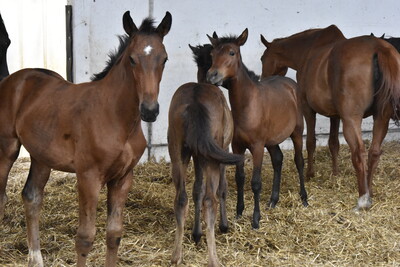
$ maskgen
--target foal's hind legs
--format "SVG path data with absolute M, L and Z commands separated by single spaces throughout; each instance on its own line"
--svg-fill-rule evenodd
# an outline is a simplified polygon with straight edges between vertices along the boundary
M 227 182 L 225 172 L 225 165 L 221 164 L 220 165 L 220 169 L 219 184 L 217 193 L 219 198 L 220 208 L 220 219 L 219 228 L 222 233 L 227 233 L 228 231 L 228 223 L 226 209 L 227 186 Z
M 202 206 L 202 202 L 204 197 L 205 189 L 205 185 L 203 182 L 203 172 L 202 168 L 205 162 L 205 159 L 201 157 L 193 156 L 194 160 L 195 176 L 195 182 L 194 182 L 192 195 L 194 203 L 195 213 L 194 224 L 192 234 L 192 236 L 196 244 L 200 241 L 202 235 L 201 220 Z
M 219 266 L 219 264 L 216 250 L 215 233 L 215 226 L 217 210 L 218 201 L 217 200 L 217 189 L 219 186 L 220 177 L 218 177 L 219 172 L 219 168 L 218 164 L 214 163 L 209 163 L 207 170 L 206 180 L 205 193 L 203 203 L 204 217 L 207 227 L 206 232 L 206 236 L 209 258 L 208 262 L 208 266 L 211 267 Z
M 33 158 L 31 158 L 31 165 L 27 181 L 22 192 L 22 196 L 24 203 L 27 225 L 27 234 L 29 254 L 28 257 L 28 266 L 43 266 L 43 262 L 42 255 L 40 251 L 39 221 L 40 216 L 40 212 L 43 200 L 43 194 L 44 188 L 49 178 L 50 173 L 51 169 L 48 167 L 38 162 Z
M 172 170 L 172 177 L 175 187 L 176 193 L 174 203 L 174 207 L 176 223 L 176 229 L 174 247 L 171 260 L 172 264 L 180 264 L 182 260 L 182 246 L 184 231 L 184 227 L 186 214 L 188 210 L 188 199 L 186 191 L 186 172 L 190 156 L 186 159 L 181 161 L 181 159 L 174 159 L 172 154 L 171 156 Z
M 373 136 L 370 148 L 369 147 L 368 162 L 368 178 L 367 176 L 369 192 L 371 197 L 373 196 L 372 183 L 373 175 L 378 164 L 380 156 L 382 153 L 381 146 L 384 139 L 387 133 L 389 122 L 389 117 L 385 118 L 378 114 L 378 118 L 374 118 L 373 131 Z
M 315 173 L 314 166 L 314 156 L 316 145 L 315 131 L 316 119 L 316 114 L 311 108 L 307 107 L 303 107 L 304 117 L 306 121 L 307 134 L 306 141 L 307 154 L 308 161 L 306 177 L 309 178 L 314 177 Z
M 336 176 L 339 174 L 338 165 L 339 144 L 339 133 L 340 119 L 338 118 L 330 118 L 330 129 L 329 140 L 328 142 L 330 151 L 332 158 L 332 174 Z
M 20 147 L 20 142 L 16 139 L 1 139 L 0 142 L 0 222 L 4 217 L 5 207 L 7 200 L 6 188 L 7 184 L 8 176 L 13 164 L 17 158 L 19 153 Z
M 365 147 L 362 139 L 361 124 L 362 116 L 358 117 L 352 118 L 347 119 L 343 118 L 343 133 L 348 144 L 350 148 L 352 158 L 352 162 L 356 172 L 358 184 L 359 197 L 356 209 L 365 209 L 369 208 L 372 204 L 372 202 L 368 185 L 367 174 L 367 170 Z
M 283 158 L 283 154 L 280 149 L 278 144 L 274 146 L 268 146 L 267 149 L 270 155 L 273 167 L 274 173 L 272 189 L 270 200 L 268 207 L 275 208 L 275 207 L 279 200 L 280 187 L 281 183 L 281 174 Z
M 126 176 L 118 180 L 114 180 L 110 181 L 107 185 L 108 191 L 107 200 L 108 216 L 107 220 L 106 241 L 107 246 L 106 259 L 106 266 L 108 267 L 115 266 L 117 261 L 117 254 L 122 234 L 123 228 L 123 211 L 132 183 L 132 170 L 126 174 Z

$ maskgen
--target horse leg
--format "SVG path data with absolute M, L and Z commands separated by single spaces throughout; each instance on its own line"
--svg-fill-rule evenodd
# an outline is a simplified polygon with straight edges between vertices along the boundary
M 18 139 L 0 139 L 0 221 L 2 221 L 4 217 L 5 211 L 5 207 L 7 200 L 6 188 L 7 184 L 8 176 L 13 164 L 18 156 L 21 144 L 19 143 Z
M 41 208 L 43 200 L 43 194 L 44 188 L 49 178 L 51 169 L 48 167 L 38 162 L 33 158 L 31 158 L 31 164 L 28 178 L 23 189 L 22 194 L 25 210 L 27 226 L 27 234 L 29 254 L 28 257 L 28 266 L 43 266 L 43 260 L 40 248 L 39 221 Z
M 309 178 L 314 177 L 315 173 L 314 166 L 314 156 L 316 145 L 315 131 L 316 119 L 316 114 L 311 108 L 307 107 L 303 107 L 304 117 L 306 121 L 307 134 L 306 141 L 307 154 L 308 159 L 307 172 L 306 176 Z
M 220 167 L 219 174 L 219 182 L 217 194 L 219 199 L 220 207 L 220 219 L 219 228 L 222 233 L 227 233 L 228 231 L 228 223 L 226 209 L 227 186 L 227 181 L 225 173 L 225 165 L 221 164 L 220 163 L 219 169 Z
M 278 144 L 274 146 L 268 146 L 267 149 L 270 155 L 273 167 L 274 173 L 272 189 L 270 200 L 268 206 L 274 209 L 279 200 L 280 187 L 281 181 L 281 174 L 283 158 L 283 154 L 280 149 Z
M 182 261 L 182 244 L 183 240 L 185 219 L 188 208 L 188 200 L 186 190 L 186 172 L 190 156 L 187 160 L 183 161 L 179 159 L 175 160 L 171 154 L 172 170 L 172 176 L 176 191 L 176 194 L 174 202 L 174 206 L 176 222 L 176 227 L 175 240 L 174 247 L 171 260 L 172 264 L 180 264 Z
M 79 204 L 79 224 L 78 226 L 75 247 L 77 255 L 77 267 L 81 267 L 86 265 L 87 256 L 92 248 L 96 232 L 95 223 L 98 198 L 102 185 L 99 178 L 99 173 L 96 171 L 91 171 L 84 174 L 77 173 L 77 184 Z
M 358 184 L 359 194 L 357 209 L 363 209 L 371 207 L 372 201 L 370 195 L 367 178 L 366 162 L 365 157 L 365 147 L 361 136 L 361 123 L 362 117 L 357 118 L 343 118 L 343 133 L 346 140 L 350 148 L 352 158 L 352 162 L 356 172 Z
M 244 189 L 245 177 L 244 166 L 244 162 L 243 162 L 236 164 L 236 169 L 235 178 L 237 189 L 237 197 L 236 214 L 236 218 L 240 218 L 242 215 L 244 208 Z M 232 143 L 232 147 L 233 153 L 243 155 L 245 151 L 245 149 L 240 147 L 234 143 Z
M 338 164 L 339 144 L 339 131 L 340 119 L 338 118 L 330 118 L 330 131 L 329 140 L 328 142 L 330 151 L 332 158 L 332 171 L 333 175 L 337 176 L 339 173 L 338 168 Z
M 254 196 L 254 208 L 253 213 L 252 226 L 255 230 L 259 228 L 259 222 L 261 217 L 260 212 L 260 196 L 262 187 L 261 176 L 261 170 L 263 158 L 264 146 L 260 144 L 253 145 L 250 149 L 253 157 L 253 172 L 252 176 L 251 185 Z
M 194 203 L 195 209 L 195 213 L 194 224 L 192 233 L 192 237 L 197 245 L 200 240 L 202 235 L 201 223 L 202 203 L 205 191 L 203 180 L 203 172 L 202 167 L 204 164 L 204 159 L 201 157 L 193 156 L 194 160 L 195 176 L 195 181 L 193 187 L 192 195 Z
M 209 261 L 208 266 L 212 267 L 219 266 L 217 254 L 216 250 L 215 233 L 215 226 L 217 210 L 217 189 L 219 186 L 219 179 L 220 181 L 219 172 L 219 164 L 213 163 L 209 163 L 207 170 L 206 180 L 205 193 L 203 203 L 204 218 L 207 226 L 206 233 L 206 237 L 209 257 Z
M 292 133 L 291 137 L 294 147 L 295 154 L 294 155 L 294 159 L 299 176 L 300 192 L 299 192 L 302 202 L 303 206 L 307 207 L 308 206 L 307 195 L 306 188 L 305 190 L 304 176 L 303 171 L 304 173 L 304 160 L 302 151 L 303 145 L 303 137 L 302 135 L 303 131 L 299 129 L 294 129 L 296 130 Z
M 133 176 L 131 169 L 124 177 L 119 180 L 113 180 L 107 183 L 108 192 L 107 197 L 107 211 L 108 209 L 106 236 L 106 243 L 107 247 L 106 258 L 106 262 L 105 266 L 116 266 L 118 249 L 119 247 L 123 229 L 123 211 L 129 192 L 131 188 Z
M 387 133 L 389 122 L 389 117 L 384 118 L 380 116 L 374 119 L 373 130 L 373 136 L 371 145 L 369 149 L 368 160 L 368 176 L 367 176 L 369 192 L 371 197 L 373 196 L 372 183 L 373 175 L 378 164 L 380 156 L 382 153 L 381 146 L 384 139 Z

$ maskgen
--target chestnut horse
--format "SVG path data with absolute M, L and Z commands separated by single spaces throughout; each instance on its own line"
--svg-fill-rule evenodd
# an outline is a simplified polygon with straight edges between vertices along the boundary
M 100 190 L 106 185 L 108 190 L 107 197 L 106 266 L 115 266 L 123 228 L 123 210 L 132 182 L 133 175 L 132 170 L 139 160 L 146 147 L 146 142 L 141 127 L 141 119 L 145 121 L 156 121 L 159 108 L 158 99 L 159 86 L 167 56 L 162 38 L 169 32 L 172 20 L 171 14 L 167 12 L 161 23 L 156 28 L 152 19 L 145 19 L 138 30 L 128 11 L 123 16 L 123 26 L 127 35 L 120 38 L 121 43 L 118 51 L 110 57 L 110 61 L 104 72 L 96 76 L 97 80 L 89 83 L 75 84 L 69 83 L 53 71 L 41 69 L 25 69 L 8 76 L 0 84 L 0 217 L 3 217 L 6 197 L 5 190 L 9 171 L 18 154 L 21 144 L 27 149 L 31 157 L 31 164 L 28 178 L 22 193 L 26 213 L 28 237 L 29 266 L 43 266 L 39 240 L 39 220 L 44 188 L 52 169 L 76 173 L 79 202 L 79 223 L 76 240 L 77 266 L 85 266 L 88 254 L 92 247 L 96 231 L 95 227 L 96 211 Z
M 8 35 L 7 31 L 5 27 L 4 22 L 0 13 L 0 81 L 5 77 L 9 75 L 8 67 L 7 62 L 7 50 L 11 42 Z
M 262 77 L 279 74 L 284 75 L 289 67 L 297 71 L 297 79 L 301 93 L 304 114 L 307 125 L 307 149 L 313 143 L 312 151 L 309 155 L 309 165 L 312 161 L 313 153 L 315 147 L 315 114 L 318 113 L 343 122 L 343 134 L 350 148 L 353 164 L 357 175 L 359 194 L 357 209 L 366 209 L 372 205 L 372 178 L 382 152 L 381 145 L 386 135 L 390 118 L 398 122 L 400 114 L 400 56 L 394 47 L 385 41 L 369 36 L 363 36 L 350 39 L 346 39 L 337 27 L 333 25 L 327 28 L 309 30 L 281 39 L 277 39 L 270 43 L 261 35 L 261 40 L 267 48 L 262 57 L 263 68 Z M 368 161 L 365 160 L 365 148 L 361 133 L 361 123 L 363 118 L 372 115 L 374 120 L 373 131 L 373 137 L 368 156 Z M 331 133 L 337 134 L 338 122 L 333 131 L 331 125 Z
M 269 205 L 274 207 L 278 201 L 280 188 L 281 172 L 283 157 L 279 144 L 289 137 L 293 140 L 295 152 L 295 162 L 299 174 L 300 186 L 300 194 L 303 205 L 307 206 L 307 194 L 305 189 L 303 172 L 304 162 L 302 154 L 302 147 L 303 119 L 300 106 L 297 102 L 297 84 L 290 78 L 277 76 L 263 79 L 259 82 L 251 79 L 242 62 L 240 48 L 246 41 L 249 34 L 246 28 L 239 37 L 226 37 L 220 38 L 216 35 L 212 37 L 208 36 L 213 46 L 212 54 L 212 65 L 207 74 L 207 78 L 211 83 L 219 85 L 224 84 L 228 90 L 234 123 L 234 132 L 232 147 L 234 153 L 243 155 L 248 148 L 253 156 L 253 172 L 251 184 L 254 195 L 254 209 L 252 223 L 252 228 L 259 228 L 260 213 L 261 171 L 265 146 L 270 154 L 274 172 L 273 187 Z M 238 163 L 236 167 L 237 199 L 237 216 L 241 216 L 244 209 L 244 163 Z
M 196 243 L 198 243 L 202 234 L 200 219 L 202 208 L 207 227 L 206 233 L 209 258 L 209 266 L 219 266 L 216 250 L 214 229 L 217 205 L 217 195 L 220 201 L 220 230 L 225 233 L 228 228 L 226 213 L 226 204 L 227 184 L 225 176 L 225 164 L 236 164 L 243 161 L 244 157 L 226 152 L 232 139 L 233 131 L 233 123 L 232 116 L 224 96 L 217 86 L 200 82 L 205 80 L 205 74 L 199 67 L 198 78 L 199 83 L 187 83 L 179 87 L 172 98 L 169 112 L 168 145 L 172 166 L 172 175 L 176 190 L 176 195 L 174 203 L 177 228 L 176 233 L 174 249 L 172 256 L 172 263 L 179 264 L 182 260 L 182 242 L 184 230 L 185 214 L 188 208 L 188 201 L 185 187 L 186 181 L 186 171 L 191 157 L 193 157 L 195 172 L 195 181 L 193 189 L 193 198 L 195 205 L 195 222 L 192 234 Z M 202 53 L 208 47 L 193 47 L 189 45 L 195 56 L 196 63 L 200 66 L 204 63 L 203 59 L 208 60 Z M 205 176 L 205 186 L 203 182 L 203 172 Z

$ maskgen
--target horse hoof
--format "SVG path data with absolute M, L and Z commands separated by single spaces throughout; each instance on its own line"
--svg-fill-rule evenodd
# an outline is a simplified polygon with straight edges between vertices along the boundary
M 270 209 L 274 209 L 276 207 L 277 203 L 277 201 L 271 201 L 268 203 L 267 210 Z
M 220 228 L 221 233 L 227 233 L 229 229 L 228 225 L 219 225 L 219 230 Z
M 308 200 L 304 200 L 303 202 L 302 200 L 302 203 L 304 207 L 308 207 L 309 205 L 307 201 Z
M 372 200 L 369 194 L 370 193 L 367 193 L 360 197 L 359 197 L 356 209 L 359 210 L 366 210 L 370 208 L 372 204 Z
M 200 233 L 193 233 L 192 235 L 193 239 L 196 244 L 196 245 L 200 242 L 202 234 Z

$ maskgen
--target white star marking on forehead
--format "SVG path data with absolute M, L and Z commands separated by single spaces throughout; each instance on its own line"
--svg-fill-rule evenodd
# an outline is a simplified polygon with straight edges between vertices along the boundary
M 153 49 L 153 47 L 149 45 L 148 45 L 144 48 L 143 52 L 144 50 L 145 55 L 150 55 L 150 54 Z

